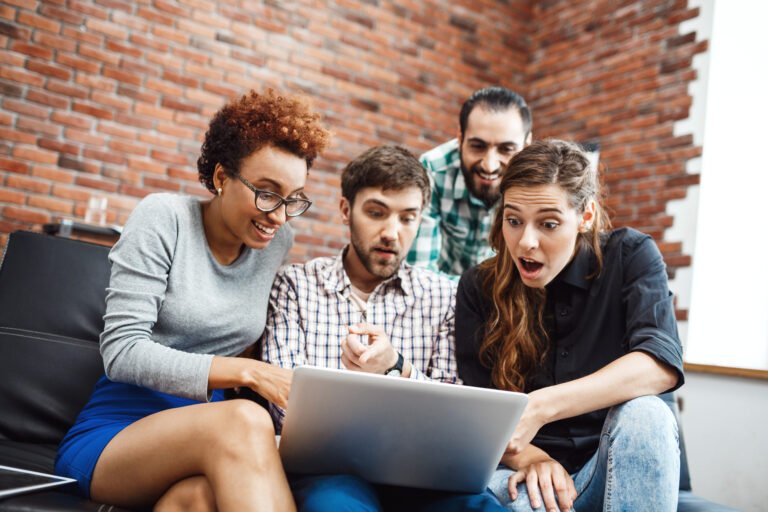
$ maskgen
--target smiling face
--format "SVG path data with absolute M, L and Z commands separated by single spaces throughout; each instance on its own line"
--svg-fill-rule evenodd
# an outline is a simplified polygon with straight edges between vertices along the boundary
M 408 252 L 418 230 L 423 204 L 423 194 L 419 187 L 411 187 L 395 190 L 384 190 L 379 187 L 368 187 L 358 191 L 352 205 L 345 197 L 341 201 L 341 211 L 344 222 L 350 226 L 350 247 L 345 256 L 344 265 L 353 285 L 365 291 L 371 291 L 376 285 L 394 275 Z
M 530 142 L 531 134 L 526 134 L 523 121 L 516 107 L 501 111 L 490 110 L 479 104 L 468 116 L 466 129 L 461 139 L 461 170 L 470 193 L 482 201 L 490 208 L 499 200 L 500 173 L 512 157 Z
M 217 166 L 214 178 L 214 185 L 222 190 L 218 198 L 220 204 L 221 236 L 229 244 L 246 246 L 255 249 L 261 249 L 267 246 L 274 237 L 277 231 L 287 220 L 284 204 L 271 212 L 262 212 L 255 206 L 255 194 L 236 177 L 228 176 L 221 166 Z M 307 164 L 305 160 L 289 152 L 273 146 L 265 146 L 242 160 L 239 171 L 241 177 L 259 189 L 276 193 L 287 198 L 302 197 L 307 173 Z
M 524 284 L 533 288 L 543 288 L 548 284 L 561 272 L 574 256 L 578 236 L 593 219 L 595 208 L 594 201 L 589 202 L 584 212 L 579 212 L 571 206 L 567 192 L 557 184 L 524 187 L 518 186 L 509 188 L 503 195 L 503 225 L 502 232 L 506 248 L 513 260 Z

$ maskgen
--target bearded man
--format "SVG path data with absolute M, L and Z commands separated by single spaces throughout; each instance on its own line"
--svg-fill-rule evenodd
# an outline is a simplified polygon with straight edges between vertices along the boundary
M 492 218 L 498 206 L 500 174 L 512 157 L 532 141 L 532 114 L 524 99 L 518 94 L 506 88 L 493 86 L 475 91 L 463 104 L 460 112 L 458 137 L 423 154 L 419 159 L 429 173 L 432 191 L 430 204 L 424 213 L 422 223 L 407 258 L 409 263 L 443 273 L 456 280 L 468 268 L 472 267 L 493 255 L 488 240 Z

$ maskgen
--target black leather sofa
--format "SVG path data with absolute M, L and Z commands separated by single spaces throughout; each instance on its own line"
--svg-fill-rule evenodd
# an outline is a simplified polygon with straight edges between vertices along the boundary
M 15 232 L 10 235 L 0 270 L 0 464 L 52 473 L 57 446 L 90 395 L 92 387 L 104 370 L 97 344 L 103 325 L 105 294 L 110 272 L 107 247 L 32 232 Z M 120 509 L 85 500 L 74 494 L 68 485 L 57 490 L 11 497 L 0 501 L 0 511 L 116 511 Z
M 91 388 L 103 371 L 97 340 L 103 327 L 104 302 L 110 273 L 107 247 L 32 232 L 15 232 L 10 235 L 0 270 L 0 464 L 52 473 L 57 445 L 90 395 Z M 72 510 L 117 512 L 121 509 L 84 500 L 63 487 L 59 490 L 13 497 L 0 501 L 0 511 L 61 511 Z M 678 511 L 683 512 L 724 512 L 731 510 L 692 495 L 684 445 L 681 437 L 681 491 Z M 676 412 L 674 396 L 662 396 Z

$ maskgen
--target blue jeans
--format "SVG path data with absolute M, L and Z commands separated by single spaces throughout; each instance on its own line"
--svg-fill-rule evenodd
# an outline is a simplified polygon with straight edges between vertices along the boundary
M 604 423 L 598 450 L 580 470 L 572 475 L 577 493 L 574 509 L 578 511 L 677 511 L 680 461 L 677 424 L 668 406 L 656 396 L 646 396 L 637 398 L 611 408 Z M 518 497 L 514 502 L 510 499 L 507 481 L 514 471 L 501 465 L 492 478 L 489 487 L 509 511 L 519 512 L 544 511 L 544 506 L 532 509 L 525 483 L 518 484 Z
M 372 484 L 358 477 L 350 475 L 310 476 L 289 475 L 289 481 L 299 512 L 377 512 L 385 510 L 431 512 L 456 512 L 465 511 L 488 512 L 505 510 L 493 494 L 488 490 L 479 494 L 465 494 L 405 488 Z

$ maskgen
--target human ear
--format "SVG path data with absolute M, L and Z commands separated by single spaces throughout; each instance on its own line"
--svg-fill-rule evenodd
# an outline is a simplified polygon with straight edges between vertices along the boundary
M 594 221 L 596 214 L 596 203 L 594 199 L 590 199 L 587 203 L 584 210 L 581 215 L 581 220 L 579 228 L 580 233 L 586 232 L 590 230 Z
M 214 169 L 213 180 L 214 188 L 218 190 L 223 187 L 223 185 L 228 178 L 226 172 L 221 164 L 217 163 Z
M 344 225 L 349 225 L 349 220 L 351 208 L 350 202 L 343 196 L 340 201 L 340 211 L 342 216 L 342 220 Z

